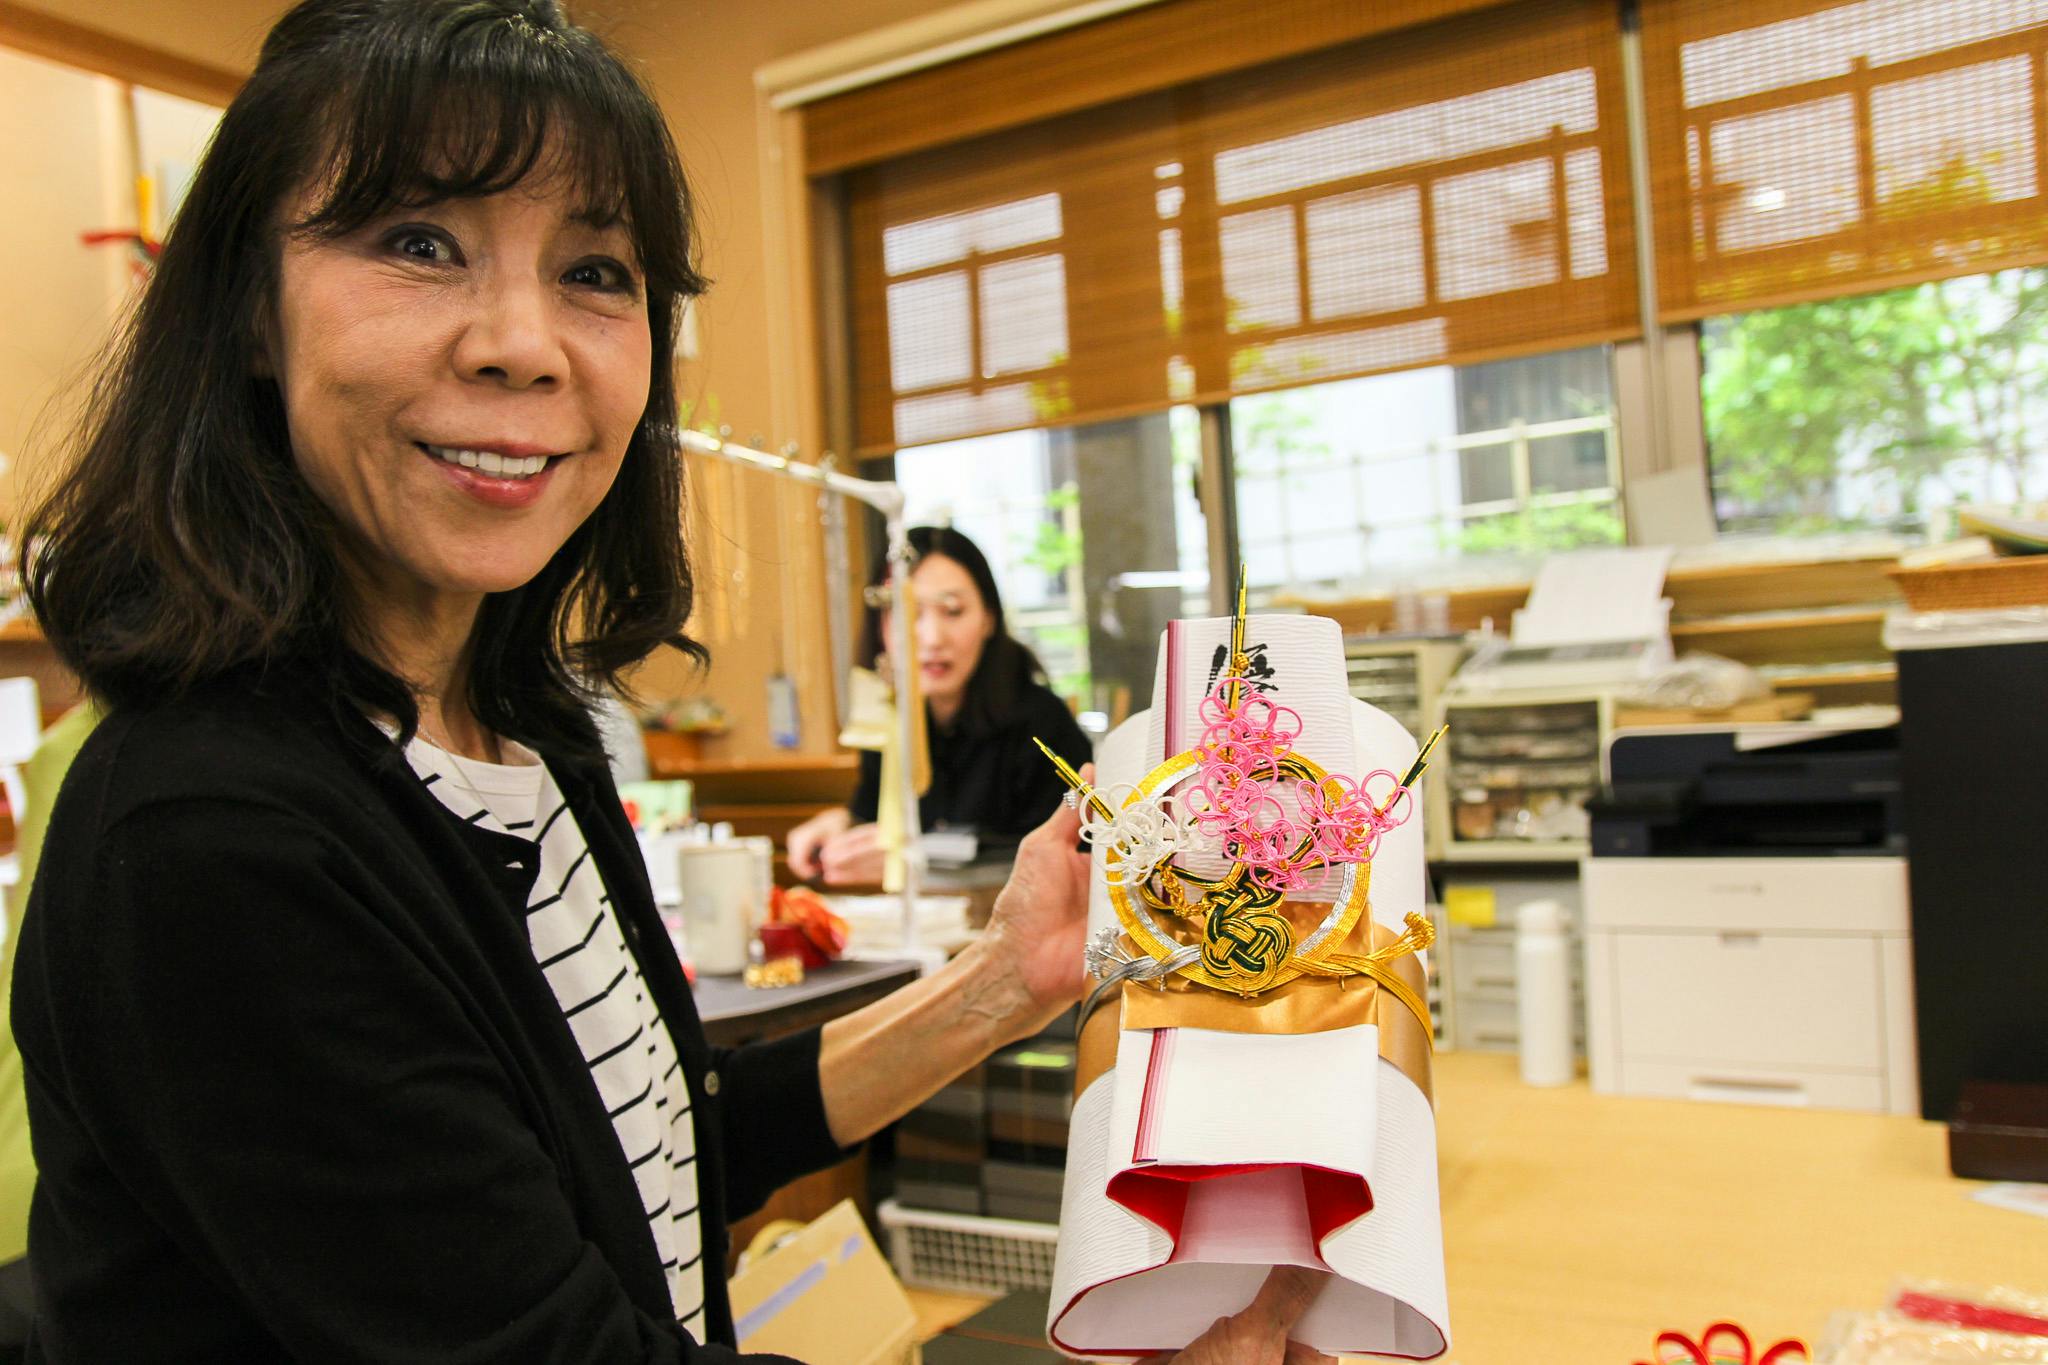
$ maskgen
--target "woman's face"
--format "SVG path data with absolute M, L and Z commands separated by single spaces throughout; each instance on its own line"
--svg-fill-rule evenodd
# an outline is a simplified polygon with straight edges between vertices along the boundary
M 996 623 L 970 574 L 956 561 L 935 552 L 924 556 L 911 574 L 917 615 L 916 640 L 921 687 L 927 699 L 942 710 L 958 705 Z M 893 638 L 891 620 L 884 618 L 885 638 Z
M 516 588 L 531 579 L 598 505 L 613 481 L 648 399 L 652 339 L 632 241 L 624 226 L 584 222 L 566 186 L 537 184 L 489 197 L 395 211 L 338 240 L 288 234 L 282 251 L 280 289 L 265 354 L 281 389 L 295 459 L 304 477 L 341 524 L 343 557 L 375 628 L 404 616 L 438 616 L 450 605 L 473 614 L 482 594 Z

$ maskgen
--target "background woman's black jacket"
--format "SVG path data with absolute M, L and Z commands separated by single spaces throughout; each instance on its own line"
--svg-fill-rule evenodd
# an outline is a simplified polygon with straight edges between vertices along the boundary
M 268 696 L 221 688 L 172 705 L 111 716 L 85 745 L 56 804 L 17 958 L 13 1005 L 40 1173 L 29 1231 L 39 1314 L 29 1359 L 131 1365 L 157 1361 L 710 1362 L 737 1358 L 729 1348 L 693 1346 L 676 1326 L 638 1193 L 609 1119 L 529 945 L 523 917 L 538 856 L 530 842 L 465 826 L 419 784 L 397 751 L 366 721 L 328 717 L 277 688 Z M 707 1048 L 689 991 L 658 918 L 637 847 L 605 773 L 554 766 L 683 1061 L 696 1111 L 709 1335 L 730 1344 L 733 1327 L 723 1279 L 728 1225 L 789 1179 L 838 1158 L 823 1115 L 816 1032 L 732 1052 Z
M 1092 758 L 1092 746 L 1063 701 L 1043 685 L 1026 683 L 1011 714 L 985 730 L 965 723 L 953 730 L 942 730 L 927 717 L 933 784 L 919 801 L 921 829 L 972 826 L 984 835 L 1014 840 L 1031 831 L 1053 813 L 1068 788 L 1033 740 L 1041 739 L 1077 769 Z M 859 781 L 848 808 L 857 822 L 873 822 L 878 808 L 880 757 L 870 750 L 862 754 Z

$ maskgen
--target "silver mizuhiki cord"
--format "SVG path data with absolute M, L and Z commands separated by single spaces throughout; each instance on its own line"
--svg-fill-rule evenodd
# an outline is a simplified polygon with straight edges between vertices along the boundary
M 1129 980 L 1158 981 L 1199 958 L 1199 948 L 1191 945 L 1180 947 L 1163 959 L 1130 955 L 1121 945 L 1121 930 L 1106 927 L 1086 947 L 1086 958 L 1090 974 L 1099 978 L 1098 983 L 1083 1001 L 1076 1027 L 1077 1034 L 1114 989 Z

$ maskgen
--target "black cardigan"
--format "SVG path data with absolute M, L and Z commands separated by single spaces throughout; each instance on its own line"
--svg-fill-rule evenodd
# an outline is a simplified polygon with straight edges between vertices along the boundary
M 278 688 L 271 695 L 222 689 L 108 719 L 84 746 L 55 805 L 17 956 L 13 1009 L 40 1174 L 30 1217 L 30 1259 L 39 1309 L 28 1359 L 55 1362 L 710 1362 L 738 1360 L 723 1277 L 728 1225 L 789 1179 L 839 1158 L 823 1116 L 816 1031 L 731 1052 L 708 1047 L 614 789 L 604 773 L 552 764 L 685 1065 L 697 1129 L 709 1347 L 696 1345 L 677 1327 L 637 1189 L 606 1112 L 530 948 L 523 917 L 539 856 L 533 843 L 461 823 L 418 782 L 396 748 L 364 720 L 334 718 Z

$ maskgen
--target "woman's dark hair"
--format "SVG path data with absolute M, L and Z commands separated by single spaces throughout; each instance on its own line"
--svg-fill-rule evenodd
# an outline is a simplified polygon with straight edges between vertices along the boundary
M 48 637 L 92 693 L 114 708 L 157 700 L 226 674 L 291 666 L 319 677 L 333 705 L 395 716 L 408 737 L 418 722 L 412 689 L 369 655 L 340 570 L 334 520 L 297 471 L 279 389 L 260 361 L 260 339 L 274 310 L 284 236 L 341 237 L 391 209 L 494 194 L 529 180 L 560 177 L 590 218 L 624 226 L 638 253 L 653 341 L 648 402 L 608 496 L 529 583 L 484 601 L 468 681 L 471 709 L 488 728 L 560 757 L 602 757 L 586 707 L 596 692 L 664 643 L 706 657 L 682 632 L 693 594 L 682 537 L 673 342 L 681 304 L 701 291 L 687 184 L 661 110 L 636 78 L 594 35 L 567 22 L 555 0 L 303 0 L 269 32 L 255 70 L 224 114 L 132 319 L 94 383 L 72 470 L 28 514 L 22 536 L 24 589 Z M 311 213 L 292 223 L 280 216 L 310 185 L 324 186 Z
M 987 559 L 970 538 L 950 527 L 921 526 L 908 529 L 907 536 L 914 557 L 912 567 L 934 554 L 957 563 L 973 580 L 984 607 L 993 619 L 993 630 L 967 683 L 957 726 L 969 734 L 990 734 L 1012 716 L 1026 689 L 1044 680 L 1043 666 L 1029 647 L 1009 635 L 1000 593 Z M 869 605 L 865 613 L 859 659 L 872 662 L 884 653 L 883 606 Z M 885 554 L 877 559 L 869 579 L 870 597 L 889 580 L 890 567 Z

